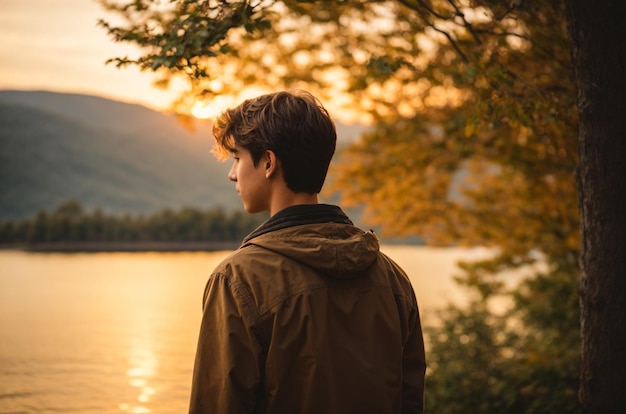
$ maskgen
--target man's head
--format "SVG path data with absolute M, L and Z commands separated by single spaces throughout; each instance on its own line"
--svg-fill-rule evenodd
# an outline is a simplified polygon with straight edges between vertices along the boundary
M 317 194 L 321 191 L 336 144 L 336 132 L 334 124 L 326 110 L 317 99 L 307 92 L 301 91 L 268 94 L 247 100 L 238 106 L 223 112 L 213 125 L 213 132 L 217 145 L 213 152 L 221 159 L 226 159 L 234 149 L 236 145 L 250 151 L 255 168 L 267 150 L 272 151 L 280 162 L 283 178 L 288 188 L 295 193 Z

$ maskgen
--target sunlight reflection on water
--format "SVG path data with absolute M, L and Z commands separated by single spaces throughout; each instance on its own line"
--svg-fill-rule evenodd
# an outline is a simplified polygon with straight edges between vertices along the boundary
M 0 250 L 0 409 L 0 413 L 62 412 L 67 413 L 179 413 L 187 411 L 203 290 L 211 271 L 227 253 L 152 253 L 40 254 Z M 462 257 L 486 257 L 486 249 L 434 249 L 410 246 L 384 246 L 383 250 L 406 270 L 413 282 L 423 315 L 428 315 L 429 309 L 447 302 L 463 300 L 464 293 L 452 282 L 456 260 Z
M 131 387 L 137 388 L 138 394 L 136 399 L 138 403 L 146 404 L 157 391 L 149 385 L 150 379 L 154 376 L 157 371 L 157 360 L 155 355 L 151 348 L 153 343 L 151 339 L 147 338 L 146 340 L 135 340 L 130 354 L 129 363 L 130 367 L 126 372 Z M 151 413 L 150 409 L 141 405 L 132 405 L 132 403 L 124 402 L 118 405 L 123 412 L 136 413 Z
M 129 413 L 178 413 L 186 411 L 204 286 L 213 267 L 224 257 L 224 253 L 207 254 L 37 254 L 0 250 L 0 408 L 0 412 Z

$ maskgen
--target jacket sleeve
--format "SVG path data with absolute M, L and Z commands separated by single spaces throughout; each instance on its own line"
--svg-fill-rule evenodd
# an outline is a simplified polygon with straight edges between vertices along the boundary
M 220 273 L 215 273 L 210 278 L 205 291 L 203 313 L 194 368 L 189 412 L 193 414 L 206 413 L 253 413 L 260 384 L 261 366 L 261 349 L 249 326 L 247 313 L 252 302 L 244 286 L 235 282 L 232 278 Z
M 403 414 L 422 414 L 424 410 L 424 393 L 426 364 L 423 335 L 419 313 L 415 299 L 413 298 L 414 304 L 414 308 L 411 313 L 409 330 L 406 342 L 404 347 L 403 360 Z

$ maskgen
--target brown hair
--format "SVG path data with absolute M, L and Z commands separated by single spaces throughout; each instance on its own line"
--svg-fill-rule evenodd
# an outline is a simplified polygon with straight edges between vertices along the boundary
M 249 151 L 256 168 L 266 149 L 273 151 L 281 162 L 284 181 L 293 192 L 319 193 L 325 180 L 328 168 L 336 146 L 336 132 L 334 124 L 327 111 L 316 97 L 305 91 L 285 91 L 260 96 L 246 101 L 234 108 L 224 111 L 213 124 L 213 134 L 216 140 L 216 147 L 212 150 L 220 160 L 226 160 L 237 144 Z

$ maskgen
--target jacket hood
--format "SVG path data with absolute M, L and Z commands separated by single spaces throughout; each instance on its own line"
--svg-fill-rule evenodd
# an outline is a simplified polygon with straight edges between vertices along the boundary
M 349 224 L 326 223 L 322 224 L 309 224 L 294 226 L 260 235 L 244 242 L 241 248 L 251 245 L 255 245 L 272 251 L 302 263 L 314 269 L 319 272 L 334 278 L 347 279 L 358 277 L 377 259 L 379 251 L 379 243 L 375 234 L 371 231 L 365 232 Z

